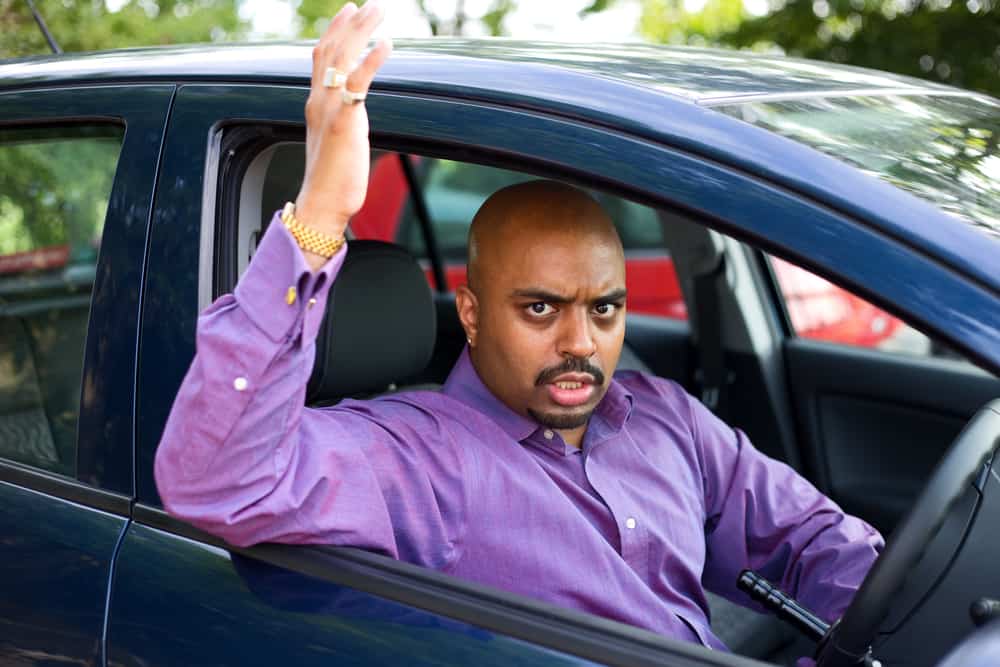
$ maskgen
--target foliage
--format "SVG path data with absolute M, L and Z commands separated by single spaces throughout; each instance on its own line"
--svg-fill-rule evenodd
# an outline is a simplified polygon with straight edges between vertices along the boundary
M 0 131 L 0 256 L 58 244 L 70 244 L 77 253 L 95 249 L 100 236 L 116 166 L 122 133 L 118 128 L 79 127 L 70 129 L 22 130 Z
M 707 0 L 702 8 L 696 12 L 688 12 L 681 3 L 671 0 L 645 0 L 639 26 L 641 34 L 650 40 L 661 43 L 702 45 L 718 43 L 719 37 L 738 28 L 745 18 L 743 0 Z
M 416 0 L 417 6 L 428 22 L 432 35 L 463 35 L 469 17 L 466 13 L 464 0 L 455 0 L 455 11 L 451 18 L 439 16 L 428 8 L 426 0 Z M 497 36 L 504 34 L 503 22 L 506 16 L 517 7 L 515 0 L 492 0 L 487 9 L 479 19 L 488 35 Z
M 298 16 L 301 22 L 299 36 L 303 38 L 318 38 L 325 30 L 331 18 L 346 4 L 348 0 L 300 0 L 297 9 Z
M 771 0 L 771 11 L 762 17 L 748 17 L 741 0 L 709 0 L 699 13 L 686 13 L 674 0 L 643 0 L 642 33 L 654 41 L 669 42 L 707 43 L 760 50 L 777 48 L 791 55 L 851 64 L 885 70 L 1000 95 L 1000 9 L 994 0 Z
M 249 25 L 238 16 L 239 0 L 123 0 L 121 7 L 112 12 L 105 0 L 36 0 L 36 5 L 56 40 L 64 51 L 90 51 L 131 46 L 217 41 L 243 38 Z M 0 58 L 49 53 L 50 49 L 35 21 L 25 0 L 0 0 Z

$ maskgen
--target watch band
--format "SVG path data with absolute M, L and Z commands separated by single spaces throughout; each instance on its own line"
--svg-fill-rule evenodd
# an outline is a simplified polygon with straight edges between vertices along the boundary
M 302 250 L 327 258 L 331 257 L 344 245 L 345 241 L 343 237 L 333 237 L 315 230 L 298 221 L 295 215 L 295 206 L 293 202 L 287 202 L 281 213 L 281 220 Z

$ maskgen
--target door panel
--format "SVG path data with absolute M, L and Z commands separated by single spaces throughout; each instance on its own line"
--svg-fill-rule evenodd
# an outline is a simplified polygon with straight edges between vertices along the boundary
M 0 601 L 0 664 L 21 665 L 64 664 L 101 665 L 100 646 L 108 578 L 114 547 L 125 524 L 125 519 L 64 500 L 22 488 L 6 482 L 0 482 L 0 569 L 3 573 Z
M 108 664 L 140 667 L 201 664 L 241 667 L 281 665 L 432 665 L 439 667 L 450 665 L 588 665 L 593 663 L 346 587 L 142 525 L 132 524 L 124 541 L 115 577 L 108 641 Z
M 160 140 L 173 91 L 172 85 L 104 85 L 15 91 L 0 94 L 0 125 L 14 150 L 6 153 L 6 164 L 13 162 L 21 169 L 4 171 L 0 196 L 8 209 L 0 243 L 4 257 L 0 306 L 0 510 L 0 665 L 104 664 L 102 632 L 114 552 L 126 524 L 132 490 L 133 400 L 141 270 Z
M 804 458 L 819 486 L 848 511 L 860 515 L 881 530 L 888 533 L 908 509 L 952 440 L 978 408 L 1000 395 L 1000 379 L 963 362 L 890 354 L 794 339 L 785 342 L 785 356 Z

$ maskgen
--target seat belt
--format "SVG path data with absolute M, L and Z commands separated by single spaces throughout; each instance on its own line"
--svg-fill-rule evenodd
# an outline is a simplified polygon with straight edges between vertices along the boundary
M 725 269 L 725 254 L 720 254 L 715 266 L 709 271 L 697 275 L 694 279 L 696 320 L 698 335 L 698 354 L 700 363 L 701 399 L 704 404 L 719 417 L 725 419 L 728 394 L 727 388 L 732 379 L 726 369 L 723 344 L 722 321 L 718 293 L 716 289 L 719 280 L 724 279 Z

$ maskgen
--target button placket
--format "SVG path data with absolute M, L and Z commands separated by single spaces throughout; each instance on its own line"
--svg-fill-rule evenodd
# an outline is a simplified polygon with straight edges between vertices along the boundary
M 614 476 L 606 480 L 600 471 L 604 469 L 596 448 L 585 458 L 584 469 L 587 479 L 598 493 L 610 511 L 613 520 L 618 529 L 620 540 L 620 555 L 634 571 L 643 572 L 647 565 L 648 557 L 646 543 L 647 535 L 640 523 L 636 509 L 627 499 L 627 495 L 621 492 L 621 488 Z

